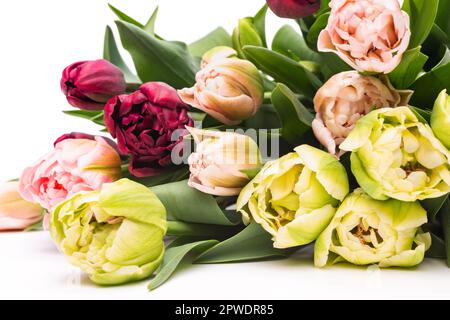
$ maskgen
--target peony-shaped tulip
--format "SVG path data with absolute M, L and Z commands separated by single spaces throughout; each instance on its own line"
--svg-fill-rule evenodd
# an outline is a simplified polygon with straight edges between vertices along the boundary
M 214 59 L 196 74 L 196 84 L 191 88 L 186 88 L 179 91 L 179 95 L 184 102 L 194 107 L 203 111 L 223 123 L 229 125 L 236 125 L 255 114 L 258 110 L 262 103 L 264 94 L 263 84 L 263 80 L 257 68 L 249 61 L 236 58 L 226 58 L 222 59 Z
M 450 153 L 434 135 L 428 124 L 420 122 L 413 112 L 407 107 L 398 107 L 396 108 L 384 108 L 375 110 L 359 120 L 347 139 L 340 146 L 341 150 L 352 151 L 351 160 L 351 169 L 359 184 L 372 198 L 379 200 L 386 200 L 392 198 L 404 201 L 414 201 L 440 197 L 450 192 Z
M 201 67 L 201 68 L 205 68 L 208 64 L 213 63 L 220 60 L 228 58 L 237 58 L 238 53 L 237 52 L 237 51 L 230 47 L 224 46 L 220 46 L 212 48 L 208 51 L 202 56 Z
M 316 117 L 312 124 L 313 131 L 316 137 L 327 149 L 331 154 L 335 154 L 339 156 L 342 154 L 338 147 L 344 141 L 359 119 L 374 109 L 386 107 L 396 107 L 400 105 L 407 105 L 412 91 L 405 90 L 399 91 L 394 89 L 390 83 L 387 77 L 383 76 L 379 78 L 362 75 L 355 71 L 349 71 L 336 74 L 327 81 L 317 92 L 314 99 L 314 106 L 316 113 Z
M 1 186 L 0 187 L 0 231 L 11 230 L 22 230 L 38 222 L 43 218 L 44 210 L 42 207 L 37 204 L 29 202 L 23 199 L 19 192 L 19 182 L 8 182 Z
M 188 114 L 189 106 L 182 102 L 175 89 L 164 83 L 156 82 L 144 83 L 135 93 L 127 95 L 119 95 L 110 100 L 105 107 L 105 124 L 112 137 L 117 138 L 119 150 L 124 154 L 130 156 L 130 172 L 137 177 L 143 177 L 157 175 L 165 167 L 172 164 L 172 151 L 178 143 L 182 142 L 184 134 L 186 134 L 185 125 L 191 126 L 193 121 Z M 178 137 L 173 136 L 178 133 Z
M 439 94 L 439 95 L 435 102 L 433 110 L 431 116 L 431 121 L 430 123 L 433 131 L 437 138 L 445 145 L 447 149 L 450 149 L 450 96 L 446 93 L 446 89 Z
M 276 248 L 287 248 L 312 243 L 328 225 L 334 215 L 339 204 L 349 192 L 349 185 L 346 171 L 342 164 L 333 156 L 325 152 L 307 145 L 301 145 L 295 149 L 295 152 L 288 154 L 275 161 L 268 162 L 259 173 L 241 192 L 237 202 L 237 208 L 243 215 L 244 221 L 248 222 L 251 219 L 262 226 L 267 232 L 271 234 Z
M 60 83 L 62 92 L 66 95 L 68 102 L 73 106 L 81 109 L 90 110 L 103 110 L 105 103 L 111 98 L 116 95 L 124 93 L 126 89 L 126 84 L 123 73 L 120 69 L 108 61 L 102 60 L 75 62 L 64 69 Z
M 50 225 L 50 233 L 58 247 L 69 259 L 72 264 L 82 269 L 94 283 L 104 285 L 115 285 L 147 278 L 157 269 L 162 261 L 164 253 L 164 245 L 163 238 L 167 230 L 166 213 L 163 205 L 153 192 L 144 186 L 126 179 L 122 179 L 113 183 L 104 184 L 100 190 L 78 194 L 57 206 L 51 216 Z
M 99 189 L 103 183 L 112 182 L 120 178 L 121 174 L 121 160 L 119 155 L 115 149 L 102 137 L 95 137 L 95 140 L 87 139 L 68 139 L 58 142 L 53 150 L 42 158 L 34 165 L 25 169 L 20 179 L 20 192 L 24 199 L 34 203 L 38 203 L 47 210 L 51 210 L 56 205 L 77 193 L 84 191 L 90 191 Z
M 321 31 L 318 40 L 318 50 L 324 52 L 334 52 L 343 60 L 355 69 L 361 72 L 389 73 L 395 69 L 401 61 L 403 54 L 408 47 L 411 33 L 409 24 L 410 20 L 408 14 L 402 11 L 398 0 L 332 0 L 330 4 L 331 12 L 326 28 Z
M 258 146 L 254 140 L 247 136 L 231 132 L 223 132 L 198 129 L 187 127 L 196 142 L 196 151 L 189 156 L 188 160 L 191 174 L 188 182 L 189 186 L 197 189 L 202 192 L 213 195 L 220 196 L 231 196 L 238 195 L 243 187 L 248 183 L 250 178 L 242 171 L 256 169 L 261 166 L 261 158 Z
M 297 19 L 309 16 L 313 14 L 319 10 L 321 5 L 321 0 L 267 0 L 267 3 L 270 8 L 276 15 L 280 17 L 285 18 Z
M 315 242 L 314 255 L 315 265 L 319 267 L 345 261 L 358 265 L 364 265 L 377 264 L 381 267 L 413 267 L 423 262 L 425 251 L 431 246 L 431 239 L 430 234 L 421 232 L 420 227 L 427 222 L 427 214 L 418 202 L 404 202 L 393 199 L 385 201 L 378 201 L 371 198 L 360 189 L 357 189 L 344 200 L 330 224 Z

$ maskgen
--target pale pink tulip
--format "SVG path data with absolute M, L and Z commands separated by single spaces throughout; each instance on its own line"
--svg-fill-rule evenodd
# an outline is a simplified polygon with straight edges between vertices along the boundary
M 85 139 L 70 139 L 64 140 L 55 145 L 55 149 L 45 156 L 34 165 L 24 170 L 20 180 L 20 191 L 22 195 L 26 200 L 37 203 L 48 210 L 51 210 L 54 206 L 80 192 L 96 190 L 100 188 L 103 183 L 112 182 L 120 178 L 121 174 L 121 160 L 119 155 L 115 149 L 102 137 L 95 137 L 95 140 Z
M 231 196 L 238 195 L 240 191 L 250 180 L 246 174 L 241 171 L 257 168 L 261 166 L 260 153 L 257 144 L 249 137 L 237 133 L 203 130 L 187 127 L 196 142 L 196 152 L 191 154 L 188 159 L 191 174 L 188 182 L 189 186 L 195 188 L 204 193 L 220 196 Z
M 208 60 L 204 60 L 204 68 L 197 73 L 195 87 L 180 90 L 179 94 L 182 100 L 193 107 L 201 110 L 223 123 L 229 125 L 236 125 L 255 114 L 258 110 L 262 103 L 263 97 L 263 80 L 258 70 L 251 62 L 235 58 L 228 58 L 218 59 L 217 56 L 212 61 Z
M 8 182 L 1 186 L 0 187 L 0 231 L 18 230 L 22 230 L 36 223 L 42 219 L 44 213 L 44 209 L 38 205 L 27 201 L 22 198 L 19 192 L 19 182 Z
M 398 0 L 332 0 L 330 6 L 332 10 L 326 28 L 320 32 L 318 43 L 318 51 L 333 52 L 355 69 L 362 72 L 388 73 L 394 70 L 401 61 L 403 53 L 407 50 L 411 34 L 409 25 L 410 21 L 408 14 L 401 10 Z
M 385 76 L 378 78 L 371 76 L 364 76 L 355 71 L 350 71 L 337 74 L 332 77 L 318 90 L 314 99 L 314 106 L 316 113 L 316 117 L 312 125 L 313 130 L 316 137 L 327 149 L 330 153 L 339 156 L 343 153 L 338 150 L 339 144 L 343 142 L 360 118 L 368 113 L 375 108 L 403 106 L 407 104 L 411 95 L 411 91 L 405 90 L 403 91 L 395 90 Z

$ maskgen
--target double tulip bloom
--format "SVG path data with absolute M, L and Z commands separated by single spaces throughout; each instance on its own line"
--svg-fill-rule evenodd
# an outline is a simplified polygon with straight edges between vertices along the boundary
M 193 128 L 188 128 L 196 143 L 196 151 L 189 156 L 188 161 L 191 173 L 188 184 L 192 187 L 197 189 L 205 193 L 218 196 L 231 196 L 238 195 L 242 189 L 250 180 L 244 172 L 247 170 L 258 169 L 261 165 L 261 159 L 258 145 L 249 137 L 237 133 L 212 131 Z
M 153 192 L 144 186 L 126 179 L 122 179 L 116 182 L 104 184 L 99 190 L 76 195 L 57 206 L 51 217 L 50 224 L 50 232 L 52 237 L 60 250 L 67 255 L 71 263 L 79 267 L 88 274 L 93 282 L 104 285 L 114 285 L 143 279 L 149 276 L 159 267 L 164 255 L 164 245 L 163 238 L 167 230 L 166 213 L 163 205 Z
M 450 192 L 450 152 L 434 135 L 429 125 L 420 121 L 408 107 L 399 107 L 395 108 L 384 108 L 373 111 L 358 121 L 355 127 L 344 142 L 340 146 L 342 150 L 351 151 L 351 169 L 359 184 L 372 198 L 379 200 L 386 200 L 392 198 L 404 201 L 414 201 L 440 197 Z
M 314 106 L 316 113 L 316 117 L 312 124 L 313 131 L 316 137 L 327 149 L 332 154 L 340 155 L 344 152 L 339 149 L 339 145 L 344 141 L 359 119 L 374 109 L 407 105 L 412 92 L 407 90 L 400 91 L 393 88 L 386 76 L 375 77 L 362 75 L 355 71 L 349 71 L 336 74 L 329 79 L 317 92 L 314 98 Z
M 267 232 L 271 234 L 276 248 L 286 248 L 309 244 L 314 241 L 329 224 L 336 212 L 336 208 L 349 192 L 349 185 L 346 171 L 342 164 L 333 156 L 325 152 L 307 145 L 303 145 L 296 148 L 294 152 L 286 155 L 277 160 L 268 162 L 257 175 L 242 191 L 237 202 L 237 208 L 243 215 L 245 221 L 252 220 L 261 225 Z
M 111 63 L 105 60 L 97 60 L 93 61 L 84 61 L 73 63 L 64 69 L 60 83 L 62 91 L 66 96 L 69 103 L 73 106 L 81 109 L 90 110 L 103 110 L 105 103 L 111 98 L 116 95 L 124 93 L 126 89 L 126 85 L 123 73 L 120 69 Z
M 444 144 L 447 149 L 450 149 L 450 96 L 446 93 L 446 89 L 439 94 L 439 96 L 435 102 L 430 121 L 432 129 L 437 138 Z
M 264 97 L 263 80 L 257 68 L 250 61 L 239 59 L 235 57 L 236 52 L 225 47 L 220 47 L 212 52 L 208 52 L 203 59 L 203 68 L 196 74 L 196 84 L 191 88 L 186 88 L 178 92 L 182 100 L 193 107 L 201 110 L 223 123 L 227 125 L 235 125 L 250 117 L 256 113 L 261 105 Z
M 42 158 L 34 165 L 25 169 L 20 179 L 20 192 L 23 198 L 31 202 L 40 204 L 44 208 L 51 211 L 54 206 L 80 192 L 90 191 L 99 189 L 103 183 L 111 182 L 120 178 L 121 174 L 121 159 L 115 148 L 111 146 L 112 142 L 102 137 L 96 136 L 82 135 L 83 138 L 77 138 L 80 134 L 71 134 L 57 140 L 54 149 Z
M 389 73 L 395 69 L 401 61 L 403 54 L 408 48 L 411 33 L 409 25 L 410 21 L 407 13 L 401 10 L 399 0 L 332 0 L 330 4 L 331 12 L 326 28 L 321 31 L 318 40 L 318 47 L 319 51 L 335 53 L 353 68 L 361 72 Z
M 176 145 L 180 143 L 187 132 L 184 126 L 193 126 L 193 121 L 188 114 L 189 107 L 179 97 L 176 90 L 165 83 L 154 82 L 144 84 L 132 94 L 116 96 L 109 101 L 105 107 L 105 123 L 108 130 L 113 137 L 117 139 L 119 149 L 122 153 L 130 156 L 130 172 L 137 177 L 153 176 L 161 172 L 163 168 L 172 164 L 172 152 Z

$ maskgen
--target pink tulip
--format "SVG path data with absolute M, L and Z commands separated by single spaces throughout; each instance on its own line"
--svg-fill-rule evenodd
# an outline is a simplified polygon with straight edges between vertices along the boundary
M 56 144 L 55 149 L 45 156 L 34 165 L 24 170 L 20 180 L 20 191 L 22 195 L 26 200 L 37 203 L 48 210 L 50 210 L 56 205 L 75 194 L 80 192 L 97 190 L 105 183 L 112 182 L 120 178 L 121 174 L 121 160 L 119 155 L 115 149 L 108 144 L 104 138 L 96 136 L 95 140 L 83 139 L 66 139 Z
M 69 103 L 73 106 L 81 109 L 90 110 L 102 110 L 106 102 L 114 96 L 124 93 L 126 89 L 126 84 L 123 73 L 118 67 L 106 60 L 97 60 L 93 61 L 84 61 L 73 63 L 64 69 L 60 83 L 61 89 L 66 96 Z
M 22 230 L 37 222 L 42 219 L 44 211 L 45 210 L 38 205 L 27 201 L 22 198 L 19 192 L 19 182 L 8 182 L 0 187 L 0 231 L 15 230 Z
M 343 153 L 336 148 L 343 142 L 360 118 L 368 113 L 374 108 L 393 107 L 407 105 L 412 92 L 407 90 L 401 91 L 394 89 L 388 80 L 386 76 L 381 76 L 380 79 L 372 76 L 364 76 L 355 71 L 349 71 L 340 73 L 333 76 L 318 90 L 314 99 L 314 106 L 316 113 L 316 118 L 313 122 L 312 127 L 316 137 L 328 150 L 332 154 L 336 154 L 339 156 Z
M 318 43 L 318 51 L 333 52 L 355 69 L 361 72 L 389 73 L 395 69 L 401 61 L 403 53 L 407 50 L 411 34 L 408 14 L 401 10 L 398 0 L 332 0 L 330 4 L 331 12 L 326 28 L 320 32 Z

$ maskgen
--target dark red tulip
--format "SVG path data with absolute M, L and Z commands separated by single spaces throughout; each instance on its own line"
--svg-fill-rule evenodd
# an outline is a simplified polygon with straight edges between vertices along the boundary
M 309 16 L 313 14 L 318 11 L 321 5 L 321 0 L 266 0 L 270 8 L 277 16 L 285 18 L 297 19 Z
M 86 110 L 102 110 L 106 102 L 112 97 L 125 92 L 126 88 L 126 84 L 123 73 L 118 67 L 106 60 L 96 60 L 94 61 L 84 61 L 73 63 L 64 69 L 60 83 L 62 91 L 66 96 L 69 103 L 75 107 Z
M 143 84 L 135 93 L 120 95 L 113 98 L 105 105 L 105 123 L 108 130 L 113 137 L 117 139 L 119 149 L 122 153 L 130 156 L 130 172 L 137 177 L 144 177 L 156 175 L 165 167 L 172 164 L 171 155 L 173 148 L 183 140 L 186 125 L 193 126 L 193 121 L 188 115 L 189 106 L 182 102 L 175 89 L 164 83 L 156 82 Z M 173 141 L 172 134 L 176 131 L 181 134 L 177 140 Z

